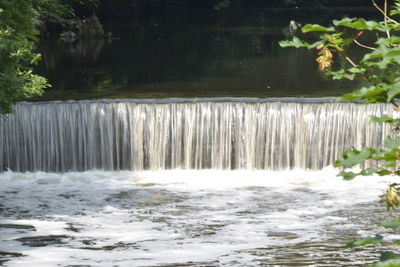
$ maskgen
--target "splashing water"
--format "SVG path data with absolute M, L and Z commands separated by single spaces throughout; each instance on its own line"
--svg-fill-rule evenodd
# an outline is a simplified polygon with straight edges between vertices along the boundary
M 272 266 L 364 266 L 377 258 L 377 252 L 372 247 L 354 251 L 343 246 L 353 239 L 386 231 L 375 226 L 377 222 L 388 217 L 377 198 L 390 182 L 397 182 L 395 177 L 364 177 L 347 183 L 336 176 L 337 171 L 328 167 L 347 147 L 379 146 L 390 129 L 368 123 L 370 115 L 391 114 L 392 106 L 382 104 L 364 105 L 292 99 L 204 99 L 194 102 L 187 99 L 162 100 L 115 100 L 68 102 L 22 103 L 15 107 L 16 113 L 0 120 L 0 166 L 4 172 L 0 173 L 0 265 L 14 266 Z
M 254 169 L 277 170 L 298 168 L 316 170 L 332 164 L 342 152 L 351 146 L 379 146 L 389 130 L 368 122 L 370 115 L 382 115 L 393 111 L 391 105 L 377 104 L 365 105 L 345 103 L 330 103 L 298 102 L 298 99 L 290 100 L 219 99 L 191 101 L 185 99 L 175 100 L 141 101 L 133 100 L 27 103 L 18 104 L 15 108 L 16 112 L 8 118 L 0 120 L 0 166 L 4 169 L 8 168 L 15 171 L 80 171 L 96 169 L 116 170 L 199 169 Z
M 376 259 L 377 252 L 370 248 L 356 251 L 344 248 L 344 244 L 357 237 L 375 234 L 384 230 L 374 227 L 376 222 L 387 217 L 383 205 L 378 204 L 378 196 L 393 178 L 366 177 L 347 182 L 335 176 L 337 171 L 329 168 L 321 171 L 303 171 L 297 170 L 281 172 L 265 171 L 215 171 L 211 170 L 195 171 L 181 170 L 133 172 L 116 172 L 94 171 L 63 173 L 20 173 L 6 172 L 0 175 L 0 233 L 0 251 L 9 253 L 2 256 L 8 266 L 68 266 L 75 265 L 106 266 L 294 266 L 350 266 L 362 266 Z

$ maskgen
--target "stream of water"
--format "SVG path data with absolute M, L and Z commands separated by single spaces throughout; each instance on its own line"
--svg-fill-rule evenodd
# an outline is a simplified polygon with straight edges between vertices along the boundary
M 18 171 L 82 171 L 95 169 L 120 170 L 197 169 L 254 169 L 277 170 L 298 168 L 305 169 L 319 169 L 332 164 L 344 151 L 352 146 L 360 148 L 364 146 L 380 146 L 388 132 L 387 128 L 369 122 L 371 115 L 391 114 L 393 107 L 388 104 L 365 105 L 346 103 L 331 103 L 326 99 L 274 99 L 212 98 L 214 99 L 114 100 L 30 103 L 19 103 L 15 108 L 16 113 L 0 120 L 0 133 L 3 137 L 0 141 L 0 168 Z
M 380 248 L 346 248 L 345 244 L 357 238 L 383 233 L 390 240 L 400 237 L 375 225 L 390 216 L 378 198 L 390 182 L 400 182 L 394 177 L 367 177 L 348 182 L 341 180 L 331 165 L 349 146 L 380 146 L 389 129 L 368 123 L 370 115 L 391 114 L 391 105 L 363 105 L 344 103 L 333 103 L 332 99 L 267 99 L 263 97 L 308 97 L 337 96 L 358 86 L 355 82 L 332 81 L 316 71 L 315 52 L 279 48 L 278 41 L 289 38 L 287 26 L 292 19 L 307 24 L 316 18 L 328 20 L 337 13 L 260 10 L 241 14 L 234 13 L 201 23 L 186 23 L 192 19 L 173 22 L 152 20 L 142 25 L 118 25 L 106 28 L 114 37 L 106 39 L 87 38 L 69 42 L 49 38 L 40 43 L 38 49 L 43 59 L 35 70 L 49 79 L 52 85 L 38 101 L 74 99 L 69 101 L 17 103 L 14 114 L 0 118 L 0 266 L 16 267 L 91 266 L 226 267 L 239 266 L 363 266 L 377 260 Z
M 372 248 L 355 249 L 345 248 L 345 244 L 353 239 L 386 232 L 375 225 L 389 216 L 378 197 L 390 182 L 398 182 L 396 177 L 369 177 L 347 182 L 336 176 L 338 171 L 329 167 L 348 146 L 380 146 L 389 129 L 368 123 L 370 115 L 390 114 L 392 107 L 384 104 L 368 105 L 332 102 L 328 99 L 219 99 L 202 99 L 116 100 L 22 103 L 15 106 L 15 113 L 0 119 L 0 165 L 4 171 L 0 175 L 0 262 L 7 266 L 312 266 L 363 266 L 377 259 L 379 250 Z M 389 238 L 397 238 L 389 232 Z
M 346 243 L 356 238 L 385 232 L 383 228 L 376 227 L 376 222 L 390 216 L 378 202 L 378 197 L 393 178 L 379 179 L 375 177 L 362 178 L 347 182 L 335 176 L 338 171 L 329 168 L 321 171 L 216 171 L 208 170 L 198 171 L 182 170 L 131 172 L 90 171 L 63 173 L 14 173 L 10 171 L 0 174 L 0 262 L 4 260 L 6 266 L 213 266 L 363 266 L 376 260 L 378 252 L 372 248 L 355 249 L 345 248 Z M 397 236 L 388 234 L 389 239 Z

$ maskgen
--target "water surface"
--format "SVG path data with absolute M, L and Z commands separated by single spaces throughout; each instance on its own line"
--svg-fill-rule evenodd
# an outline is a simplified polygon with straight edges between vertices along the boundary
M 215 22 L 211 24 L 200 23 L 187 25 L 177 24 L 160 24 L 154 23 L 138 26 L 113 27 L 115 38 L 107 39 L 86 39 L 68 43 L 55 39 L 44 40 L 39 49 L 44 57 L 37 70 L 47 78 L 54 87 L 47 91 L 41 100 L 104 98 L 144 98 L 233 96 L 237 97 L 328 96 L 337 96 L 355 88 L 355 83 L 334 81 L 318 72 L 315 60 L 316 52 L 298 49 L 286 49 L 279 47 L 278 41 L 288 38 L 284 34 L 288 29 L 281 26 L 270 26 L 266 23 L 259 22 L 254 25 L 220 25 Z
M 284 98 L 278 99 L 222 98 L 204 99 L 200 98 L 172 99 L 130 99 L 44 102 L 36 103 L 22 103 L 15 106 L 15 113 L 6 118 L 0 120 L 0 135 L 4 136 L 0 142 L 0 169 L 10 169 L 14 171 L 48 171 L 52 172 L 81 171 L 94 169 L 115 170 L 149 170 L 182 168 L 187 169 L 252 169 L 277 170 L 298 168 L 305 169 L 320 169 L 334 163 L 345 150 L 353 146 L 359 149 L 365 146 L 374 147 L 381 147 L 386 135 L 390 133 L 390 129 L 376 124 L 369 123 L 371 115 L 379 116 L 393 113 L 393 106 L 388 104 L 320 103 L 326 99 Z
M 337 170 L 326 169 L 322 171 L 293 171 L 281 172 L 259 171 L 180 171 L 114 172 L 94 171 L 63 173 L 18 173 L 8 172 L 0 174 L 0 234 L 0 262 L 4 261 L 6 266 L 215 266 L 363 266 L 377 259 L 379 249 L 368 247 L 361 249 L 345 248 L 345 244 L 355 238 L 384 233 L 384 229 L 375 226 L 377 222 L 389 216 L 382 204 L 378 203 L 379 196 L 391 178 L 368 177 L 348 182 L 335 177 Z M 389 239 L 397 236 L 388 235 Z

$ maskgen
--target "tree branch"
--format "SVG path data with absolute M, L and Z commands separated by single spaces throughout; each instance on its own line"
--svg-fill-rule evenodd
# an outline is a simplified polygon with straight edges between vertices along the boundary
M 345 58 L 353 67 L 357 67 L 357 63 L 356 65 L 349 57 L 345 55 Z
M 376 50 L 376 48 L 364 45 L 360 43 L 355 39 L 354 38 L 354 42 L 361 47 L 371 50 Z
M 387 0 L 384 0 L 384 20 L 386 27 L 387 25 L 388 18 L 387 13 L 388 9 L 387 8 Z M 386 31 L 387 37 L 389 38 L 391 37 L 390 32 L 391 31 Z
M 374 6 L 379 12 L 383 14 L 385 19 L 388 21 L 390 21 L 396 24 L 399 24 L 399 22 L 398 22 L 395 20 L 394 20 L 388 16 L 387 17 L 387 13 L 378 6 L 374 0 L 371 0 Z

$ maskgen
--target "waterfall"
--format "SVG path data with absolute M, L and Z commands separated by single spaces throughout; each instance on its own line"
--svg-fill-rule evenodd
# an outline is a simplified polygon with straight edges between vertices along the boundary
M 29 103 L 20 103 L 15 106 L 15 113 L 0 119 L 0 170 L 10 169 L 16 171 L 80 171 L 94 169 L 117 170 L 173 169 L 265 169 L 276 170 L 297 168 L 308 169 L 319 169 L 331 164 L 349 147 L 379 146 L 390 129 L 369 122 L 369 115 L 391 114 L 393 108 L 389 105 L 381 104 L 324 103 L 320 101 L 302 101 L 295 99 L 200 99 L 196 101 L 188 99 L 170 99 L 168 100 L 113 100 Z

